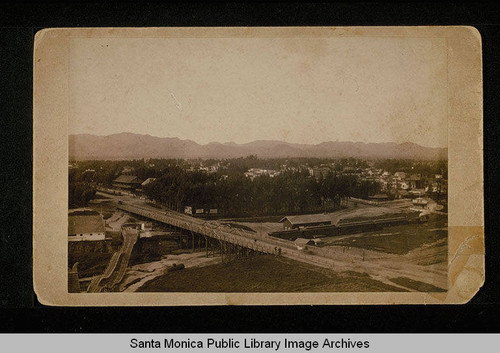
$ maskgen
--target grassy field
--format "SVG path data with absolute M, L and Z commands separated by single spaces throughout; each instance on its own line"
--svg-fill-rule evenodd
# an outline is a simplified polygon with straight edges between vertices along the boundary
M 371 232 L 350 236 L 337 240 L 333 238 L 327 240 L 329 244 L 336 245 L 363 248 L 363 249 L 379 251 L 396 254 L 403 255 L 414 249 L 421 247 L 422 245 L 434 243 L 447 238 L 448 233 L 446 227 L 447 218 L 442 217 L 426 223 L 387 227 L 380 231 L 376 232 Z
M 368 275 L 351 272 L 337 273 L 324 269 L 287 259 L 266 255 L 236 259 L 227 264 L 220 263 L 215 265 L 199 268 L 190 268 L 160 276 L 144 284 L 138 291 L 143 292 L 349 292 L 353 291 L 360 292 L 388 292 L 401 291 L 401 288 L 394 287 L 372 279 Z
M 391 218 L 402 217 L 406 216 L 406 213 L 399 211 L 400 212 L 386 213 L 382 214 L 373 216 L 363 216 L 349 217 L 343 218 L 339 220 L 339 224 L 352 222 L 363 221 L 371 220 L 384 219 Z

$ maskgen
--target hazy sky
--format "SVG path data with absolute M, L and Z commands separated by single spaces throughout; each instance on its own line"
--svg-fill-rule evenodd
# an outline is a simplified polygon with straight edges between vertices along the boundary
M 262 38 L 72 39 L 70 61 L 70 110 L 69 133 L 86 133 L 105 135 L 121 132 L 132 132 L 163 137 L 177 137 L 203 143 L 215 141 L 243 143 L 255 140 L 282 140 L 295 143 L 317 143 L 326 141 L 397 142 L 413 142 L 426 146 L 447 147 L 447 129 L 446 42 L 439 38 L 358 37 L 333 37 L 329 38 Z

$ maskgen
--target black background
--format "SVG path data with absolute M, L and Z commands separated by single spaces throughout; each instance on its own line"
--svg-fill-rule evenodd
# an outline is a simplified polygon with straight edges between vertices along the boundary
M 0 214 L 2 219 L 0 230 L 0 332 L 279 332 L 499 332 L 500 312 L 498 207 L 500 177 L 498 165 L 499 104 L 500 48 L 499 5 L 438 3 L 344 3 L 340 4 L 298 3 L 247 4 L 243 3 L 213 4 L 109 3 L 84 3 L 64 4 L 51 2 L 43 4 L 0 4 L 0 134 L 2 163 L 0 167 Z M 32 57 L 34 33 L 41 28 L 55 27 L 168 26 L 351 26 L 356 25 L 467 25 L 476 27 L 481 33 L 483 45 L 484 105 L 484 159 L 486 243 L 486 283 L 467 305 L 347 306 L 198 307 L 90 308 L 63 308 L 47 307 L 38 303 L 32 287 Z

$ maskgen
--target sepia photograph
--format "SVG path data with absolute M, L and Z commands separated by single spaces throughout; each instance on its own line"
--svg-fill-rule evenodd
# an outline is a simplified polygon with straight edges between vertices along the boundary
M 66 182 L 60 185 L 67 212 L 66 259 L 66 293 L 85 295 L 92 293 L 93 303 L 98 303 L 99 293 L 180 293 L 313 293 L 376 293 L 383 295 L 418 293 L 445 296 L 450 289 L 450 251 L 449 214 L 455 212 L 448 191 L 454 181 L 448 171 L 456 161 L 450 159 L 450 131 L 450 79 L 450 50 L 448 37 L 430 31 L 363 33 L 331 29 L 285 30 L 195 29 L 146 34 L 77 31 L 66 39 L 65 107 L 67 126 Z M 460 207 L 468 208 L 465 198 Z
M 136 39 L 76 39 L 71 42 L 69 142 L 68 258 L 70 291 L 274 292 L 307 291 L 447 291 L 447 185 L 446 48 L 444 39 L 413 38 L 308 38 L 232 39 L 222 38 L 134 40 Z

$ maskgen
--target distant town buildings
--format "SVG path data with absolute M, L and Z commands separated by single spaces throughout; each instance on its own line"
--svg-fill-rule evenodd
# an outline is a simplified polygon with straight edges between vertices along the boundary
M 251 168 L 246 172 L 244 173 L 246 177 L 250 178 L 252 181 L 255 177 L 263 175 L 267 175 L 271 177 L 274 177 L 280 174 L 280 171 L 264 169 L 256 168 Z
M 333 172 L 333 166 L 331 165 L 325 164 L 321 164 L 321 165 L 314 167 L 313 170 L 312 174 L 317 180 L 323 178 L 321 179 L 325 179 L 326 178 L 328 174 Z
M 432 194 L 439 195 L 446 195 L 447 191 L 447 181 L 441 174 L 424 175 L 399 171 L 392 173 L 386 170 L 375 168 L 371 166 L 364 168 L 349 165 L 341 167 L 334 163 L 315 165 L 314 166 L 302 165 L 294 167 L 290 167 L 286 165 L 282 165 L 278 171 L 258 168 L 251 168 L 243 174 L 252 180 L 257 176 L 266 175 L 273 177 L 278 175 L 284 171 L 296 171 L 303 170 L 308 172 L 310 176 L 318 180 L 327 178 L 328 175 L 334 175 L 338 176 L 347 175 L 356 177 L 358 182 L 370 182 L 380 184 L 380 189 L 379 193 L 368 196 L 373 201 L 380 201 L 404 198 L 414 198 Z
M 210 174 L 216 173 L 220 170 L 226 168 L 222 166 L 220 162 L 211 165 L 207 165 L 203 162 L 199 162 L 201 163 L 197 163 L 187 166 L 186 171 L 191 172 L 199 171 L 204 172 Z
M 420 174 L 410 174 L 403 172 L 396 172 L 393 174 L 387 171 L 371 168 L 366 168 L 360 173 L 357 172 L 360 181 L 370 181 L 377 182 L 380 186 L 381 193 L 377 195 L 372 195 L 369 199 L 382 199 L 382 194 L 387 196 L 391 195 L 395 198 L 405 198 L 409 197 L 413 198 L 433 194 L 446 195 L 447 191 L 447 181 L 440 175 L 425 176 Z

